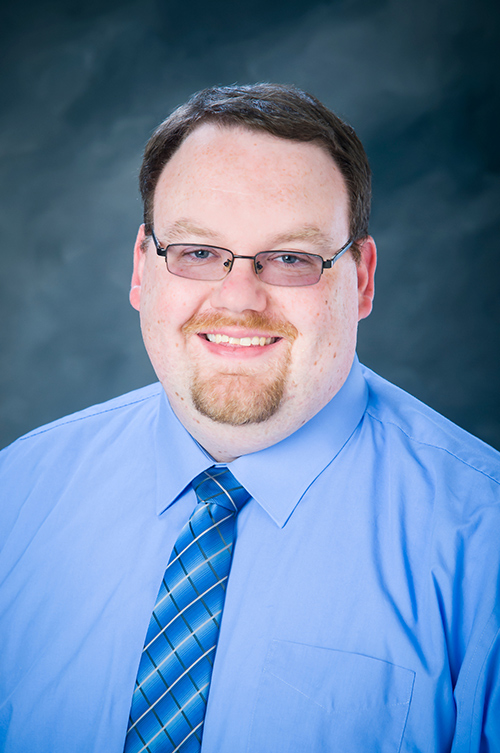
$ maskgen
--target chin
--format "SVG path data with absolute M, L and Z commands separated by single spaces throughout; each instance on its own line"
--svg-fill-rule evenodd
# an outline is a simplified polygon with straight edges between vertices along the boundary
M 239 375 L 226 375 L 203 381 L 195 378 L 191 391 L 191 395 L 194 406 L 199 413 L 218 423 L 234 426 L 243 426 L 265 422 L 275 415 L 281 406 L 285 390 L 286 381 L 284 375 L 280 374 L 271 381 L 265 383 L 252 377 L 247 377 Z

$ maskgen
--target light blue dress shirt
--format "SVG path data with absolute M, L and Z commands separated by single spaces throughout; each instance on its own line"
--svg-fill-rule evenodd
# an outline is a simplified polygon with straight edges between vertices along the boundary
M 500 611 L 498 593 L 500 549 L 499 454 L 355 362 L 344 387 L 324 409 L 292 436 L 268 449 L 239 458 L 229 467 L 253 497 L 238 516 L 237 537 L 204 728 L 203 753 L 373 753 L 491 752 L 500 750 Z M 1 454 L 0 493 L 0 750 L 6 753 L 118 753 L 122 751 L 137 668 L 151 612 L 172 546 L 197 501 L 189 481 L 213 462 L 176 419 L 158 383 L 50 424 L 18 440 Z

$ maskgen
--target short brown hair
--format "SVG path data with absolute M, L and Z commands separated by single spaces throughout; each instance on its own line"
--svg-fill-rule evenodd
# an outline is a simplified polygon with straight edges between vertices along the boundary
M 140 188 L 144 206 L 144 221 L 147 235 L 152 230 L 154 192 L 163 168 L 188 135 L 198 126 L 206 122 L 214 122 L 224 126 L 242 126 L 250 129 L 265 131 L 277 137 L 303 142 L 316 141 L 329 152 L 346 182 L 350 203 L 350 236 L 355 242 L 367 237 L 371 199 L 371 173 L 365 150 L 353 129 L 339 118 L 314 97 L 293 86 L 265 83 L 252 85 L 211 87 L 194 94 L 187 102 L 176 109 L 156 130 L 147 144 L 140 173 Z M 353 247 L 355 259 L 359 249 Z

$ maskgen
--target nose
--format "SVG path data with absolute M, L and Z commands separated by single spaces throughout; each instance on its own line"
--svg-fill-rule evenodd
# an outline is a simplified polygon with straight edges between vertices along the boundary
M 267 305 L 267 296 L 266 285 L 260 281 L 254 270 L 254 265 L 251 257 L 240 257 L 236 256 L 229 274 L 221 281 L 215 285 L 211 297 L 211 303 L 214 308 L 227 310 L 236 313 L 240 313 L 247 310 L 264 311 Z

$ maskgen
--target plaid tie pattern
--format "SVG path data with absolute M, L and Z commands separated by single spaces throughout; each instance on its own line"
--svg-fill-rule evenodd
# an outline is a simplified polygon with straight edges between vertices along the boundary
M 214 466 L 193 479 L 192 485 L 198 498 L 198 504 L 177 539 L 161 585 L 146 637 L 133 696 L 124 753 L 193 753 L 200 751 L 204 718 L 231 560 L 236 515 L 250 497 L 227 468 Z

